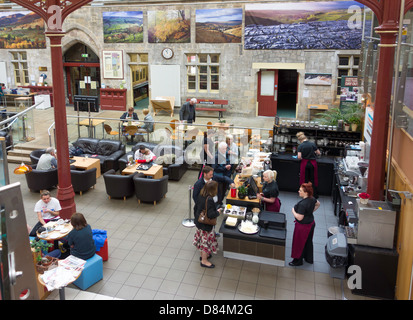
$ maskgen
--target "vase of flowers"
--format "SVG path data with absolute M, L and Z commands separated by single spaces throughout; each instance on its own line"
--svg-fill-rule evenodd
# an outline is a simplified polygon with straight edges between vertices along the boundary
M 360 200 L 360 203 L 364 205 L 368 204 L 368 203 L 370 196 L 368 193 L 362 192 L 364 193 L 359 193 L 358 196 Z

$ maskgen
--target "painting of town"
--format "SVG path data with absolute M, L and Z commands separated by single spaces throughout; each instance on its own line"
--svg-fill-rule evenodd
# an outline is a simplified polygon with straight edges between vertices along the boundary
M 242 37 L 242 11 L 241 7 L 236 9 L 202 9 L 196 10 L 196 43 L 241 43 Z
M 148 11 L 148 43 L 190 43 L 190 10 L 166 10 L 164 11 Z
M 245 24 L 244 37 L 245 49 L 361 49 L 363 13 L 364 6 L 356 1 L 328 1 L 326 2 L 313 2 L 297 3 L 249 4 L 245 6 Z M 366 31 L 371 29 L 371 19 L 366 20 Z
M 44 20 L 38 15 L 29 11 L 20 11 L 18 12 L 0 12 L 0 49 L 41 49 L 46 48 L 45 29 Z
M 143 43 L 143 11 L 122 11 L 120 12 L 102 12 L 103 21 L 104 41 L 106 43 Z

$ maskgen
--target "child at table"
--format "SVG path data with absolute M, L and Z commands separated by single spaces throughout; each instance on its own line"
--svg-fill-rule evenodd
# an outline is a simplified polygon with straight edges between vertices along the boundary
M 134 159 L 138 161 L 138 163 L 144 163 L 154 161 L 156 158 L 155 154 L 150 150 L 142 145 L 141 145 L 134 155 Z

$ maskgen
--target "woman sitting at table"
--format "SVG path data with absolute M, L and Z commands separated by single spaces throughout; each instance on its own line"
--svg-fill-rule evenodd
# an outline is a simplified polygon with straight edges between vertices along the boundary
M 92 230 L 89 224 L 87 224 L 86 220 L 83 214 L 79 213 L 74 213 L 71 218 L 71 223 L 74 229 L 67 235 L 67 242 L 69 246 L 70 250 L 70 254 L 81 259 L 86 260 L 94 256 L 96 249 L 95 243 L 93 237 Z
M 149 149 L 141 145 L 134 155 L 134 159 L 138 161 L 138 163 L 144 163 L 154 161 L 156 158 L 155 154 Z
M 278 186 L 274 178 L 274 172 L 271 170 L 266 170 L 263 174 L 263 178 L 264 182 L 263 184 L 262 193 L 257 194 L 257 198 L 260 199 L 265 211 L 280 212 L 281 203 L 278 198 L 279 192 Z

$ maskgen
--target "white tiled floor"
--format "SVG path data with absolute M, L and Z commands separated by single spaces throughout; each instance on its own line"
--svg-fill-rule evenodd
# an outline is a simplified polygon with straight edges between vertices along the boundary
M 281 192 L 282 212 L 286 213 L 287 219 L 286 266 L 280 267 L 225 258 L 220 250 L 211 260 L 216 266 L 213 270 L 200 267 L 199 254 L 192 244 L 195 229 L 183 227 L 182 222 L 188 215 L 188 187 L 196 181 L 198 170 L 188 170 L 179 182 L 169 180 L 167 196 L 155 206 L 147 203 L 138 204 L 135 196 L 126 200 L 110 199 L 106 195 L 103 177 L 99 178 L 95 188 L 75 197 L 77 211 L 83 213 L 92 228 L 108 230 L 109 261 L 104 262 L 104 278 L 84 292 L 71 285 L 66 290 L 66 300 L 124 299 L 131 300 L 149 299 L 176 300 L 209 300 L 243 300 L 247 299 L 272 300 L 321 300 L 342 299 L 342 293 L 339 280 L 329 277 L 329 267 L 324 258 L 324 247 L 326 243 L 328 227 L 337 224 L 330 197 L 320 197 L 321 207 L 316 213 L 316 226 L 314 240 L 315 261 L 313 265 L 308 264 L 295 268 L 289 267 L 293 226 L 291 208 L 299 199 L 295 193 Z M 33 209 L 39 195 L 28 190 L 24 175 L 11 174 L 17 165 L 9 164 L 11 182 L 20 181 L 27 221 L 30 225 L 34 225 L 37 219 Z M 367 298 L 353 295 L 346 287 L 344 292 L 347 299 L 365 299 Z M 58 292 L 53 292 L 48 299 L 59 299 Z M 222 249 L 222 236 L 218 242 Z M 56 190 L 52 190 L 52 195 L 56 195 Z M 202 118 L 206 123 L 209 119 Z

